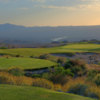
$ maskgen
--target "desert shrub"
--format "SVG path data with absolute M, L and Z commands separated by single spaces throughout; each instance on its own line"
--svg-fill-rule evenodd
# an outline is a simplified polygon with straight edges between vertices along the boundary
M 22 76 L 18 76 L 20 77 L 15 77 L 15 85 L 25 85 L 32 86 L 33 82 L 33 79 L 28 77 Z
M 16 57 L 20 57 L 19 53 L 17 56 L 16 54 Z
M 33 73 L 32 78 L 41 78 L 43 76 L 40 74 L 34 74 Z
M 61 92 L 62 92 L 62 86 L 59 84 L 54 84 L 54 90 Z
M 85 72 L 87 72 L 85 67 L 83 66 L 73 66 L 75 67 L 71 68 L 72 73 L 74 73 L 76 75 L 81 76 L 85 74 L 87 73 Z
M 23 76 L 24 75 L 24 71 L 22 69 L 18 68 L 12 68 L 8 70 L 8 74 L 9 73 L 15 76 Z
M 0 84 L 14 84 L 15 80 L 14 82 L 14 77 L 8 73 L 4 72 L 0 72 Z
M 22 76 L 14 76 L 6 72 L 0 72 L 0 84 L 6 84 L 19 85 L 23 85 L 34 86 L 41 87 L 49 89 L 54 89 L 54 87 L 53 83 L 45 79 L 39 78 L 33 78 Z
M 72 73 L 74 73 L 76 75 L 81 75 L 81 76 L 85 74 L 87 71 L 86 70 L 85 63 L 83 61 L 79 60 L 75 59 L 77 60 L 70 60 L 65 63 L 64 68 L 66 69 L 70 69 Z
M 68 92 L 71 93 L 80 95 L 85 96 L 86 91 L 88 87 L 87 85 L 83 84 L 75 84 L 77 85 L 73 85 L 73 86 L 69 88 Z
M 59 84 L 63 85 L 67 82 L 68 82 L 69 77 L 61 75 L 62 74 L 54 75 L 55 74 L 51 75 L 50 80 L 51 81 L 55 84 Z
M 74 74 L 71 70 L 72 69 L 66 69 L 65 72 L 66 75 L 71 76 L 72 76 L 73 78 Z
M 62 89 L 64 92 L 77 94 L 80 95 L 93 98 L 97 99 L 100 98 L 100 87 L 98 87 L 94 84 L 90 82 L 88 82 L 84 79 L 86 78 L 78 78 L 74 79 L 70 79 L 63 87 L 62 85 Z
M 70 93 L 76 94 L 84 96 L 89 97 L 96 99 L 99 99 L 99 97 L 98 93 L 93 92 L 95 91 L 90 91 L 90 86 L 87 85 L 89 84 L 78 84 L 76 85 L 75 85 L 71 87 L 70 88 L 68 91 Z M 88 91 L 88 92 L 87 93 L 87 91 Z
M 36 57 L 32 55 L 31 57 L 30 55 L 30 58 L 34 58 Z
M 74 59 L 70 60 L 68 60 L 65 64 L 65 68 L 69 68 L 75 66 L 83 66 L 81 67 L 85 66 L 85 62 L 81 60 L 77 59 L 72 60 Z
M 61 66 L 56 67 L 54 69 L 54 73 L 52 73 L 56 75 L 60 74 L 65 75 L 65 69 Z
M 49 89 L 53 89 L 53 83 L 45 79 L 37 78 L 38 79 L 33 79 L 33 86 L 41 87 Z
M 69 81 L 65 84 L 64 84 L 62 88 L 64 92 L 68 92 L 69 88 L 73 86 L 74 85 L 81 84 L 85 84 L 86 83 L 84 78 L 77 78 L 75 79 L 69 78 Z
M 95 92 L 88 91 L 88 93 L 84 96 L 90 97 L 95 99 L 99 99 L 99 98 L 98 94 L 94 93 Z
M 42 54 L 44 55 L 40 55 L 39 58 L 40 59 L 48 59 L 49 57 L 49 55 L 47 54 Z
M 89 89 L 87 90 L 86 95 L 86 96 L 98 99 L 100 99 L 100 87 L 99 87 L 95 85 L 91 85 Z
M 98 73 L 98 71 L 94 70 L 90 70 L 87 74 L 87 80 L 92 81 L 93 81 L 93 80 Z
M 5 76 L 0 76 L 0 84 L 13 84 L 13 81 L 9 78 L 8 78 Z
M 72 73 L 71 69 L 65 69 L 64 67 L 60 66 L 56 67 L 55 66 L 53 74 L 57 75 L 60 74 L 64 76 L 64 75 L 73 76 L 75 74 L 73 73 Z
M 20 85 L 32 85 L 33 81 L 33 79 L 28 77 L 22 76 L 18 77 L 20 76 L 14 76 L 6 72 L 0 72 L 0 84 L 7 84 Z
M 51 75 L 52 74 L 47 73 L 43 73 L 45 74 L 42 74 L 42 78 L 49 80 Z
M 97 86 L 100 86 L 100 74 L 97 74 L 97 75 L 94 80 L 94 82 L 95 82 Z
M 59 84 L 63 85 L 68 81 L 69 77 L 69 76 L 73 76 L 73 74 L 70 69 L 64 69 L 64 67 L 58 66 L 59 67 L 55 67 L 53 72 L 49 73 L 48 77 L 49 75 L 49 78 L 50 82 L 51 81 L 55 84 Z
M 57 63 L 62 64 L 64 64 L 66 60 L 64 57 L 60 57 L 57 59 Z

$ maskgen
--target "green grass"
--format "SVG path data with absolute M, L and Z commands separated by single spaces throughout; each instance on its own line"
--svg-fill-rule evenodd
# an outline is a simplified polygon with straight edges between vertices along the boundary
M 16 86 L 4 85 L 0 85 L 0 100 L 94 100 L 90 98 L 87 98 L 75 95 L 64 93 L 60 93 L 45 89 L 41 88 L 34 87 L 28 86 Z
M 69 44 L 64 46 L 49 48 L 25 48 L 9 49 L 0 49 L 0 54 L 6 54 L 16 56 L 14 55 L 19 55 L 24 57 L 26 58 L 10 58 L 8 59 L 4 58 L 0 58 L 0 69 L 6 69 L 12 67 L 19 67 L 23 69 L 33 69 L 38 68 L 49 67 L 53 65 L 55 65 L 55 63 L 47 60 L 33 59 L 27 57 L 34 56 L 39 56 L 43 54 L 56 53 L 67 53 L 71 52 L 69 53 L 82 52 L 95 52 L 100 53 L 100 45 L 98 44 L 94 44 L 84 43 L 86 44 L 82 43 L 80 44 L 74 43 L 76 44 Z
M 62 49 L 65 49 L 70 50 L 74 52 L 91 52 L 89 51 L 97 52 L 96 49 L 99 49 L 100 52 L 100 45 L 98 44 L 87 44 L 89 43 L 85 44 L 84 43 L 82 44 L 73 44 L 67 45 L 62 47 Z
M 84 44 L 80 43 L 82 44 L 69 44 L 65 46 L 56 47 L 50 48 L 24 48 L 10 49 L 0 49 L 0 53 L 2 54 L 15 55 L 19 55 L 27 57 L 32 56 L 38 56 L 42 54 L 55 53 L 61 53 L 76 52 L 95 52 L 100 53 L 100 45 L 98 44 L 90 44 L 86 43 L 88 44 L 84 43 L 86 44 L 82 43 Z
M 33 69 L 37 68 L 50 67 L 54 65 L 56 65 L 56 63 L 46 60 L 39 59 L 27 58 L 12 58 L 14 57 L 10 58 L 6 58 L 2 57 L 1 59 L 0 57 L 0 69 L 7 69 L 13 67 L 17 67 L 23 69 Z

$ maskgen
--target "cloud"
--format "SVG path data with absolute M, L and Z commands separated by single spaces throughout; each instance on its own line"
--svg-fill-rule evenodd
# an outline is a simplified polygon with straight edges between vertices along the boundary
M 38 5 L 34 7 L 47 8 L 52 9 L 56 9 L 69 10 L 73 10 L 71 11 L 75 10 L 73 11 L 78 10 L 97 10 L 95 11 L 99 10 L 100 12 L 100 4 L 96 4 L 94 5 L 90 4 L 86 5 L 82 4 L 84 5 L 71 6 L 61 6 L 47 5 Z
M 36 7 L 44 8 L 57 9 L 61 9 L 72 10 L 76 10 L 76 8 L 74 7 L 60 6 L 48 5 L 37 5 Z
M 34 7 L 47 8 L 52 9 L 56 9 L 71 10 L 100 10 L 100 0 L 24 0 L 28 2 L 33 2 L 34 6 Z M 19 0 L 0 0 L 0 2 L 13 2 L 11 1 L 15 2 L 13 1 L 19 1 L 18 3 L 21 1 Z M 27 8 L 21 7 L 23 8 L 19 8 L 22 10 L 26 10 L 29 8 Z M 24 5 L 24 2 L 23 3 Z
M 42 5 L 42 4 L 34 6 L 37 7 L 44 8 L 53 9 L 57 9 L 70 10 L 94 10 L 92 11 L 96 10 L 94 11 L 100 11 L 100 0 L 75 0 L 79 2 L 77 4 L 76 2 L 73 6 L 73 1 L 72 4 L 70 5 L 64 5 L 67 4 L 63 2 L 68 1 L 70 1 L 68 0 L 62 0 L 61 4 L 62 2 L 65 4 L 61 5 L 56 4 L 58 3 L 54 4 L 56 3 L 52 4 L 54 3 L 50 4 L 46 4 Z M 55 2 L 57 2 L 57 0 L 52 0 Z M 71 1 L 72 1 L 74 0 L 70 0 Z M 58 1 L 59 3 L 59 0 Z

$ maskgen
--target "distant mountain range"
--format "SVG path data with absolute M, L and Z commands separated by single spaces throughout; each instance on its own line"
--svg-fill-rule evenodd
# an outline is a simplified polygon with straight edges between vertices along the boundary
M 10 24 L 0 24 L 0 39 L 3 40 L 3 39 L 6 40 L 16 40 L 17 42 L 20 41 L 26 41 L 31 42 L 31 41 L 35 43 L 49 43 L 53 41 L 60 41 L 64 40 L 71 41 L 78 41 L 83 40 L 96 39 L 100 40 L 100 26 L 67 26 L 51 27 L 47 26 L 43 27 L 27 27 L 21 26 Z

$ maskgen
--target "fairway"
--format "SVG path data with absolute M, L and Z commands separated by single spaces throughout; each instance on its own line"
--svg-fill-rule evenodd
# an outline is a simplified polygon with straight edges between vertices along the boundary
M 16 86 L 4 85 L 0 85 L 0 100 L 94 100 L 90 98 L 87 98 L 75 95 L 64 93 L 60 93 L 45 89 L 41 88 L 34 87 L 28 86 Z
M 2 57 L 1 59 L 0 57 L 0 69 L 7 69 L 13 67 L 17 67 L 23 69 L 34 69 L 46 67 L 50 67 L 54 65 L 56 65 L 56 63 L 46 60 L 39 59 L 29 58 L 6 58 Z
M 63 46 L 48 48 L 24 48 L 10 49 L 0 49 L 0 54 L 16 55 L 25 56 L 23 57 L 36 56 L 40 56 L 42 54 L 59 53 L 62 53 L 75 52 L 73 53 L 78 52 L 95 52 L 100 53 L 100 44 L 93 44 L 85 43 L 81 44 L 77 43 L 78 44 L 74 43 L 76 44 L 70 44 Z
M 95 52 L 99 51 L 100 53 L 100 44 L 91 44 L 85 43 L 81 44 L 82 43 L 78 44 L 72 44 L 60 47 L 63 49 L 70 50 L 74 52 L 74 51 L 77 52 L 91 52 L 91 51 Z

